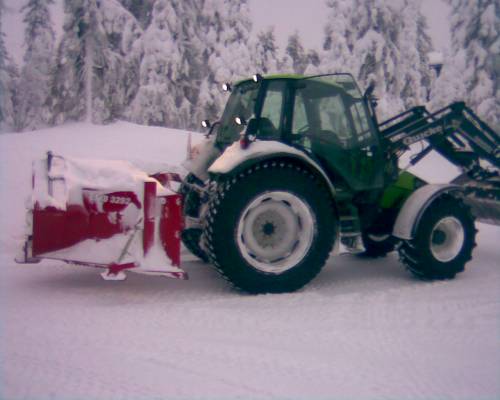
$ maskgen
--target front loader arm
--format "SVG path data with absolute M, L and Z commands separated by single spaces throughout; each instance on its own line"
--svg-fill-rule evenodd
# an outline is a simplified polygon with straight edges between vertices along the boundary
M 410 160 L 410 165 L 414 165 L 420 161 L 433 150 L 440 154 L 463 171 L 462 175 L 455 179 L 452 183 L 460 186 L 464 189 L 466 197 L 476 216 L 485 222 L 500 223 L 500 136 L 461 101 L 449 105 L 433 113 L 429 113 L 424 107 L 415 107 L 384 122 L 379 125 L 379 131 L 386 144 L 388 153 L 392 155 L 398 155 L 408 150 L 410 145 L 424 141 L 428 144 Z
M 454 164 L 464 169 L 470 169 L 472 158 L 477 158 L 486 160 L 494 166 L 500 169 L 500 136 L 462 102 L 456 102 L 431 114 L 423 107 L 415 107 L 380 124 L 379 128 L 381 135 L 387 142 L 389 151 L 393 153 L 404 151 L 412 144 L 426 140 L 431 148 L 437 151 Z M 464 157 L 463 153 L 469 153 L 471 157 Z M 429 152 L 426 147 L 424 151 Z

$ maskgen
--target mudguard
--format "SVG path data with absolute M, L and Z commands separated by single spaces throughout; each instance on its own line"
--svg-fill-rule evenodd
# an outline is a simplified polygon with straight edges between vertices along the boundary
M 316 172 L 322 177 L 333 195 L 335 193 L 335 189 L 330 179 L 326 174 L 323 169 L 313 158 L 309 157 L 306 153 L 286 144 L 276 141 L 257 141 L 251 143 L 248 148 L 243 149 L 238 141 L 226 149 L 222 155 L 215 160 L 208 170 L 209 174 L 219 174 L 223 175 L 232 174 L 236 174 L 245 169 L 258 162 L 272 159 L 287 158 L 295 159 L 300 161 Z
M 410 240 L 414 238 L 416 228 L 418 225 L 425 211 L 433 202 L 436 199 L 444 193 L 459 192 L 464 190 L 459 186 L 447 184 L 428 184 L 415 191 L 405 202 L 397 217 L 393 231 L 393 236 L 401 239 Z

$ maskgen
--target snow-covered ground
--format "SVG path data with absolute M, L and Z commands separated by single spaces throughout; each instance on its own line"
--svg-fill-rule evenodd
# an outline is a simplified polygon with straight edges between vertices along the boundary
M 414 280 L 400 265 L 395 254 L 374 261 L 348 256 L 332 257 L 323 271 L 309 286 L 296 294 L 249 296 L 235 292 L 207 265 L 191 259 L 183 265 L 192 279 L 184 281 L 130 274 L 125 282 L 104 282 L 95 270 L 45 261 L 36 265 L 16 265 L 12 260 L 22 237 L 24 218 L 24 201 L 30 189 L 31 161 L 40 157 L 48 150 L 77 157 L 137 160 L 150 163 L 178 165 L 185 155 L 187 135 L 177 131 L 118 123 L 106 127 L 78 124 L 29 133 L 0 135 L 0 399 L 260 399 L 495 399 L 500 397 L 500 295 L 499 228 L 479 224 L 478 246 L 466 271 L 453 281 L 427 283 Z

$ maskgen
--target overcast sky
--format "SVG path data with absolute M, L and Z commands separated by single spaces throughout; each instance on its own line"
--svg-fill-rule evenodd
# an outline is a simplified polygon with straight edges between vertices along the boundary
M 323 42 L 323 30 L 328 17 L 328 10 L 325 4 L 326 0 L 249 0 L 251 15 L 255 33 L 270 26 L 274 26 L 277 43 L 282 51 L 286 47 L 287 37 L 297 30 L 301 36 L 305 48 L 313 48 L 320 49 Z M 6 35 L 6 44 L 11 55 L 18 64 L 22 61 L 23 50 L 22 46 L 24 34 L 23 30 L 22 17 L 19 13 L 19 8 L 28 0 L 3 0 L 8 8 L 3 19 L 3 28 Z M 436 49 L 441 50 L 449 46 L 450 39 L 448 18 L 449 8 L 442 0 L 421 0 L 423 12 L 427 16 L 431 35 Z M 51 7 L 52 17 L 56 25 L 56 30 L 59 35 L 62 30 L 63 11 L 62 6 L 62 0 L 56 0 L 55 4 Z M 398 2 L 402 0 L 392 0 Z

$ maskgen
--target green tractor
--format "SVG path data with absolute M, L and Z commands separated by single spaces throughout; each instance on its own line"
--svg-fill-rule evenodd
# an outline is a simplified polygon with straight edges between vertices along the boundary
M 365 256 L 382 256 L 396 249 L 402 262 L 412 274 L 423 279 L 450 279 L 463 270 L 475 246 L 475 217 L 491 223 L 499 221 L 500 183 L 498 169 L 500 165 L 500 137 L 462 103 L 454 103 L 432 114 L 423 107 L 415 107 L 379 124 L 377 119 L 372 85 L 363 95 L 351 74 L 330 74 L 318 76 L 276 75 L 263 77 L 259 75 L 224 88 L 231 93 L 221 119 L 214 123 L 202 122 L 209 130 L 206 140 L 195 147 L 185 165 L 190 172 L 182 184 L 184 224 L 181 240 L 191 252 L 214 265 L 221 275 L 237 288 L 250 293 L 277 293 L 298 290 L 312 280 L 324 266 L 334 246 Z M 434 149 L 464 172 L 456 181 L 445 184 L 430 184 L 399 168 L 397 159 L 417 141 L 425 144 L 410 162 L 415 165 Z
M 431 113 L 421 106 L 412 108 L 381 123 L 377 121 L 372 85 L 363 95 L 350 74 L 331 74 L 309 77 L 290 75 L 258 76 L 235 83 L 232 91 L 221 119 L 213 124 L 203 121 L 209 129 L 206 140 L 191 149 L 185 165 L 190 172 L 184 179 L 172 172 L 161 171 L 152 175 L 124 162 L 103 163 L 62 156 L 51 152 L 33 164 L 31 204 L 27 208 L 25 240 L 15 261 L 22 263 L 33 263 L 46 259 L 107 269 L 101 275 L 106 280 L 124 280 L 128 271 L 187 280 L 187 273 L 181 268 L 180 241 L 196 255 L 214 265 L 221 274 L 236 287 L 249 293 L 277 293 L 297 290 L 312 280 L 325 264 L 333 248 L 367 256 L 382 256 L 397 249 L 401 260 L 410 272 L 422 279 L 450 279 L 463 270 L 475 246 L 475 219 L 491 223 L 500 222 L 500 137 L 463 103 L 458 102 Z M 430 184 L 401 168 L 398 159 L 417 142 L 421 149 L 410 158 L 409 165 L 421 162 L 432 150 L 438 153 L 462 171 L 451 183 Z M 115 178 L 103 182 L 102 175 Z

